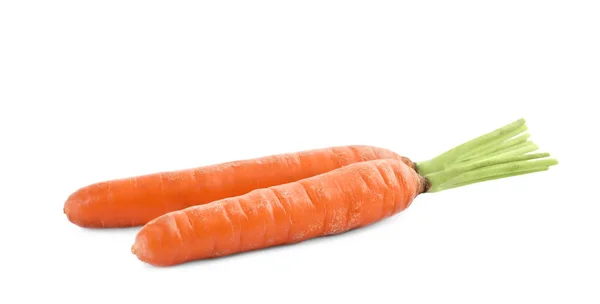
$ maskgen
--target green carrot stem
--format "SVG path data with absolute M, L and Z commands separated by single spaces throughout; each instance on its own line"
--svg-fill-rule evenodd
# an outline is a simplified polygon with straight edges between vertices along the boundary
M 418 172 L 422 175 L 426 175 L 443 170 L 459 158 L 463 156 L 467 153 L 471 153 L 475 150 L 482 150 L 495 145 L 499 144 L 507 139 L 512 137 L 526 130 L 525 119 L 520 119 L 493 131 L 464 143 L 449 150 L 430 160 L 420 162 L 416 163 Z
M 507 133 L 497 137 L 490 141 L 480 146 L 474 148 L 470 151 L 467 152 L 455 159 L 452 163 L 457 163 L 468 156 L 469 154 L 473 155 L 474 154 L 479 154 L 486 150 L 491 149 L 495 150 L 501 145 L 508 139 L 523 132 L 527 131 L 527 125 L 523 125 Z
M 489 158 L 494 157 L 501 157 L 518 155 L 522 155 L 536 150 L 539 148 L 537 145 L 530 141 L 514 146 L 511 148 L 507 149 L 493 153 L 488 156 Z
M 534 155 L 522 155 L 505 158 L 506 162 L 500 162 L 500 159 L 485 160 L 477 164 L 468 165 L 461 169 L 457 168 L 432 174 L 425 177 L 431 182 L 431 187 L 427 192 L 437 192 L 457 187 L 461 185 L 466 185 L 487 180 L 491 178 L 500 176 L 507 177 L 540 171 L 558 163 L 557 159 L 545 159 L 530 161 L 530 159 L 548 156 L 548 153 L 541 153 Z
M 459 166 L 478 162 L 485 159 L 512 156 L 523 155 L 527 153 L 532 152 L 538 149 L 539 147 L 531 141 L 527 141 L 519 144 L 513 145 L 512 147 L 508 147 L 489 154 L 471 159 L 467 161 L 456 164 L 453 164 L 449 167 L 455 167 Z
M 526 133 L 519 136 L 506 141 L 499 145 L 493 145 L 486 148 L 480 151 L 473 151 L 477 153 L 467 153 L 462 157 L 458 158 L 457 161 L 470 161 L 476 158 L 479 158 L 486 155 L 489 155 L 495 152 L 505 150 L 522 143 L 526 141 L 530 136 L 528 133 Z
M 478 169 L 496 165 L 514 162 L 529 160 L 539 158 L 547 157 L 550 155 L 547 153 L 536 153 L 538 154 L 525 155 L 521 155 L 501 157 L 495 157 L 481 160 L 477 162 L 456 166 L 424 176 L 428 178 L 431 183 L 440 185 L 454 178 L 459 175 Z
M 492 180 L 505 178 L 515 176 L 538 172 L 547 171 L 550 167 L 544 167 L 540 168 L 527 170 L 517 171 L 510 173 L 499 174 L 472 180 L 466 182 L 460 183 L 448 183 L 444 185 L 444 190 L 448 190 L 448 189 L 460 187 L 476 183 Z

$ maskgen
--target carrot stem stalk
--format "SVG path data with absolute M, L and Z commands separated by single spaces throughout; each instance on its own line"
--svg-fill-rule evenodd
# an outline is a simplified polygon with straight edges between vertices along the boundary
M 471 184 L 488 180 L 508 177 L 546 170 L 551 166 L 558 164 L 558 160 L 551 158 L 541 159 L 549 156 L 549 153 L 538 153 L 534 154 L 500 157 L 494 157 L 480 161 L 475 163 L 448 169 L 425 176 L 431 182 L 431 187 L 428 192 L 436 192 Z
M 486 154 L 482 152 L 489 149 L 498 150 L 499 146 L 505 144 L 507 139 L 511 138 L 516 135 L 520 134 L 523 132 L 527 131 L 527 125 L 523 125 L 507 133 L 499 135 L 492 140 L 484 144 L 479 146 L 475 146 L 470 152 Z M 450 164 L 459 162 L 464 156 L 467 152 L 453 160 Z
M 465 182 L 456 182 L 452 184 L 448 184 L 444 186 L 444 190 L 453 188 L 460 187 L 472 184 L 486 181 L 510 177 L 520 175 L 544 171 L 548 171 L 549 167 L 542 167 L 533 169 L 518 171 L 502 174 L 492 175 L 480 178 L 476 178 Z
M 447 151 L 432 159 L 426 161 L 418 162 L 417 167 L 418 172 L 422 175 L 426 175 L 443 170 L 457 161 L 460 157 L 464 157 L 468 153 L 475 153 L 472 151 L 480 151 L 500 144 L 506 140 L 527 130 L 524 119 L 520 119 L 493 131 L 471 140 L 455 147 Z
M 489 154 L 477 157 L 464 162 L 460 162 L 455 164 L 450 164 L 452 165 L 448 167 L 453 167 L 462 166 L 468 164 L 476 163 L 480 161 L 492 158 L 498 158 L 512 156 L 524 155 L 530 152 L 536 151 L 539 147 L 531 141 L 527 141 L 520 144 L 515 145 L 511 147 L 496 151 Z
M 460 162 L 467 161 L 471 161 L 475 159 L 480 158 L 487 155 L 494 154 L 497 152 L 502 152 L 515 147 L 527 141 L 530 136 L 528 133 L 526 133 L 519 136 L 506 141 L 499 145 L 495 146 L 491 146 L 485 149 L 481 149 L 480 151 L 473 151 L 476 153 L 467 153 L 463 156 L 456 160 Z

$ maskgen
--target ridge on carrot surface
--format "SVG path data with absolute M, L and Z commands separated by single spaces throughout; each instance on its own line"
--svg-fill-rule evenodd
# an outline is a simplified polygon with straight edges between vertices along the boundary
M 531 146 L 525 149 L 520 144 L 522 137 L 516 141 L 510 138 L 526 131 L 524 119 L 504 127 L 450 150 L 427 162 L 417 163 L 417 170 L 421 165 L 423 169 L 421 174 L 401 161 L 391 159 L 373 160 L 355 163 L 304 179 L 284 184 L 254 190 L 243 195 L 221 199 L 209 204 L 194 206 L 162 215 L 146 224 L 137 234 L 131 250 L 141 261 L 158 266 L 170 266 L 200 259 L 219 257 L 247 251 L 299 242 L 322 236 L 341 233 L 366 226 L 404 210 L 421 194 L 438 192 L 485 181 L 548 170 L 550 166 L 557 165 L 557 160 L 549 158 L 549 153 L 532 153 Z

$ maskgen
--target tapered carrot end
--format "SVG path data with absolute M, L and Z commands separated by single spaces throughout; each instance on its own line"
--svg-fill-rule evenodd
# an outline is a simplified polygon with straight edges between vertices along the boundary
M 132 254 L 133 254 L 140 260 L 145 262 L 148 258 L 148 252 L 147 243 L 148 241 L 145 235 L 140 235 L 139 232 L 136 236 L 135 240 L 130 249 Z
M 157 218 L 143 226 L 138 233 L 132 246 L 131 250 L 137 257 L 142 262 L 156 266 L 170 266 L 180 262 L 179 256 L 184 248 L 181 247 L 181 237 L 178 229 L 177 232 L 164 228 L 172 224 L 172 215 L 168 214 Z
M 78 209 L 77 202 L 70 196 L 65 202 L 63 208 L 63 212 L 67 217 L 68 220 L 72 222 L 73 222 L 73 219 L 72 218 L 74 213 L 77 213 Z
M 86 226 L 86 222 L 83 220 L 85 212 L 84 213 L 82 201 L 79 196 L 77 192 L 76 192 L 67 199 L 63 207 L 63 212 L 67 217 L 70 222 L 79 226 L 84 227 Z
M 106 196 L 105 186 L 90 185 L 79 189 L 71 194 L 66 200 L 63 207 L 63 211 L 69 221 L 76 225 L 86 228 L 104 228 L 126 226 L 124 225 L 115 225 L 120 223 L 115 220 L 115 217 L 119 216 L 117 212 L 108 207 Z M 129 225 L 130 221 L 122 221 Z M 135 224 L 131 222 L 131 225 Z

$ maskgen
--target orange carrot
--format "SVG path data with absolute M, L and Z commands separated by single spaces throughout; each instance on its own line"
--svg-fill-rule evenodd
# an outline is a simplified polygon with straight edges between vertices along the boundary
M 101 182 L 86 186 L 72 193 L 65 202 L 63 210 L 71 222 L 83 227 L 123 227 L 143 225 L 152 219 L 163 214 L 195 205 L 208 203 L 215 200 L 243 194 L 252 190 L 290 182 L 313 176 L 357 162 L 380 159 L 399 159 L 423 175 L 442 170 L 448 166 L 467 161 L 471 161 L 491 153 L 523 153 L 537 148 L 533 143 L 513 140 L 504 142 L 507 138 L 526 130 L 525 121 L 521 119 L 487 134 L 458 146 L 433 159 L 416 163 L 407 158 L 389 150 L 377 147 L 362 145 L 333 147 L 230 162 L 210 166 L 150 174 Z
M 546 170 L 558 162 L 554 159 L 538 159 L 548 157 L 548 153 L 527 154 L 522 147 L 507 139 L 523 131 L 523 121 L 519 121 L 454 148 L 429 161 L 417 164 L 416 170 L 423 169 L 421 174 L 398 159 L 383 159 L 358 162 L 307 178 L 283 184 L 253 190 L 242 195 L 217 200 L 209 204 L 198 205 L 164 214 L 150 221 L 138 232 L 131 250 L 141 261 L 158 266 L 170 266 L 194 260 L 221 256 L 268 247 L 298 242 L 326 235 L 337 234 L 368 225 L 405 210 L 417 196 L 423 193 L 433 193 L 480 182 Z
M 196 168 L 151 174 L 102 182 L 83 187 L 69 196 L 64 205 L 64 211 L 71 222 L 83 227 L 122 227 L 143 225 L 154 218 L 168 212 L 182 209 L 194 205 L 204 204 L 219 199 L 243 194 L 252 190 L 290 182 L 317 175 L 350 164 L 363 161 L 388 158 L 400 160 L 412 167 L 416 166 L 412 161 L 389 150 L 371 146 L 357 145 L 333 147 L 231 162 Z
M 354 164 L 306 179 L 272 187 L 254 190 L 241 196 L 227 198 L 208 204 L 195 206 L 163 215 L 145 225 L 138 234 L 132 250 L 141 260 L 157 266 L 167 266 L 198 259 L 227 255 L 239 252 L 301 241 L 320 236 L 340 233 L 355 228 L 367 225 L 405 209 L 415 196 L 425 191 L 427 182 L 412 169 L 398 160 L 375 160 Z

